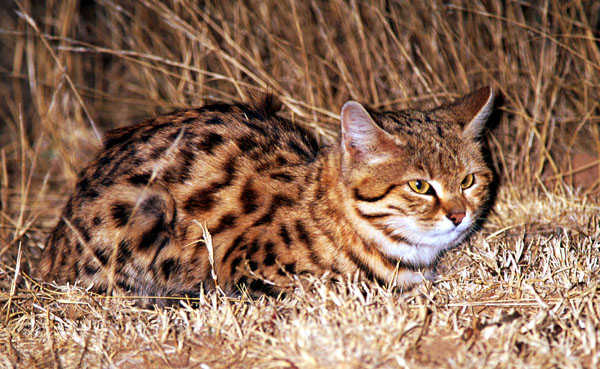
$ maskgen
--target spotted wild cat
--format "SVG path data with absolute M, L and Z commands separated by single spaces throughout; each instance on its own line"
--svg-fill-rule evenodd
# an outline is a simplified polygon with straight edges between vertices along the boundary
M 485 87 L 454 102 L 426 112 L 412 110 L 373 112 L 351 100 L 342 107 L 340 141 L 335 145 L 321 146 L 311 132 L 276 115 L 278 108 L 268 97 L 262 105 L 218 104 L 173 113 L 108 133 L 102 150 L 91 164 L 81 172 L 78 183 L 46 245 L 41 266 L 42 274 L 47 280 L 79 282 L 98 291 L 119 290 L 123 292 L 149 296 L 195 294 L 202 288 L 214 288 L 207 248 L 203 241 L 202 224 L 206 224 L 213 240 L 214 266 L 219 286 L 230 293 L 244 284 L 251 292 L 276 294 L 288 285 L 291 276 L 304 273 L 342 277 L 359 271 L 365 277 L 392 286 L 412 286 L 430 274 L 441 252 L 461 243 L 472 231 L 489 202 L 492 173 L 484 161 L 479 140 L 493 105 L 493 89 Z

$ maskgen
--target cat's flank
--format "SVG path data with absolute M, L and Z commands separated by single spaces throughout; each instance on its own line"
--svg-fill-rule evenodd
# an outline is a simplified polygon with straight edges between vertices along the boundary
M 45 247 L 41 268 L 43 278 L 60 282 L 76 282 L 99 291 L 115 291 L 148 296 L 197 294 L 201 288 L 214 288 L 208 249 L 202 237 L 204 223 L 211 235 L 217 284 L 230 293 L 241 287 L 257 293 L 276 294 L 288 285 L 292 276 L 303 274 L 344 278 L 359 271 L 365 277 L 390 286 L 412 286 L 428 275 L 442 252 L 460 243 L 469 235 L 489 202 L 492 173 L 482 156 L 479 139 L 493 104 L 493 89 L 485 87 L 448 105 L 427 111 L 412 110 L 372 112 L 351 100 L 341 110 L 341 132 L 339 142 L 331 146 L 321 146 L 310 131 L 278 116 L 268 98 L 261 106 L 217 104 L 173 113 L 110 132 L 99 155 L 81 174 L 75 190 Z

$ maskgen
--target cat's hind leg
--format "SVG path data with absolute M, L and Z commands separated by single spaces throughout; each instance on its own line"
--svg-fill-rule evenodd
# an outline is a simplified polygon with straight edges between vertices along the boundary
M 85 245 L 86 253 L 81 263 L 80 280 L 92 284 L 96 290 L 101 291 L 149 296 L 154 295 L 164 295 L 168 289 L 167 285 L 170 275 L 164 275 L 173 273 L 170 259 L 165 256 L 165 251 L 176 247 L 177 240 L 175 231 L 176 209 L 173 197 L 162 186 L 155 184 L 140 186 L 132 186 L 128 184 L 115 184 L 111 191 L 106 193 L 97 201 L 82 209 L 84 219 L 99 219 L 89 233 L 91 238 Z

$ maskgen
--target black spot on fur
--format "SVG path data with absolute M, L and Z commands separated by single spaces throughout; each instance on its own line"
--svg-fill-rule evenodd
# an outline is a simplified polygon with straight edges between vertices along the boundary
M 224 264 L 231 255 L 244 240 L 244 235 L 243 233 L 241 234 L 235 238 L 231 245 L 226 251 L 223 257 L 222 262 Z
M 155 196 L 151 196 L 143 201 L 140 206 L 140 209 L 144 214 L 151 215 L 154 217 L 159 217 L 164 216 L 164 210 L 165 204 L 163 200 L 158 196 L 154 195 Z
M 154 160 L 157 159 L 162 156 L 164 152 L 168 149 L 168 146 L 164 145 L 166 146 L 161 146 L 153 147 L 150 153 L 150 158 Z
M 441 139 L 442 137 L 443 139 L 443 135 L 441 127 L 438 125 L 435 127 L 437 128 L 437 132 Z
M 150 264 L 150 268 L 154 266 L 157 260 L 160 253 L 163 249 L 170 241 L 170 237 L 166 236 L 163 233 L 158 239 L 158 245 L 155 249 L 155 251 L 152 259 Z
M 131 127 L 127 127 L 115 129 L 107 133 L 105 137 L 104 144 L 105 149 L 124 143 L 131 139 L 132 135 L 136 132 L 135 126 Z
M 254 292 L 264 294 L 268 296 L 275 297 L 279 296 L 278 295 L 278 291 L 272 286 L 259 279 L 254 279 L 249 286 L 249 289 Z
M 146 250 L 152 246 L 157 240 L 167 229 L 167 227 L 164 221 L 163 217 L 159 217 L 155 222 L 151 229 L 144 233 L 137 247 L 140 250 Z
M 128 291 L 129 292 L 134 291 L 134 287 L 129 284 L 125 281 L 121 280 L 118 280 L 116 283 L 117 286 L 124 291 Z
M 266 130 L 262 127 L 252 122 L 248 121 L 243 121 L 244 126 L 245 125 L 256 132 L 266 137 L 268 134 Z
M 231 273 L 234 273 L 241 262 L 241 257 L 237 257 L 232 261 L 231 266 Z
M 185 119 L 180 123 L 187 124 L 194 123 L 199 119 L 196 117 L 190 117 Z
M 249 264 L 248 264 L 251 271 L 256 271 L 258 267 L 258 264 L 254 261 L 250 261 Z
M 81 218 L 77 217 L 72 220 L 72 224 L 75 229 L 83 239 L 85 243 L 86 242 L 89 242 L 91 239 L 91 237 L 88 230 L 85 226 L 83 221 Z
M 280 207 L 287 206 L 292 206 L 295 202 L 294 200 L 284 195 L 277 194 L 273 198 L 271 204 L 267 212 L 259 219 L 254 223 L 254 226 L 270 223 L 272 220 L 275 213 Z
M 74 277 L 76 279 L 78 279 L 80 275 L 80 262 L 78 259 L 74 264 L 72 271 L 73 271 Z
M 116 155 L 117 159 L 112 162 L 112 166 L 108 172 L 104 175 L 101 181 L 102 185 L 107 186 L 111 186 L 114 182 L 114 178 L 127 172 L 130 170 L 130 166 L 125 164 L 130 163 L 135 160 L 137 160 L 137 149 L 135 145 L 131 145 L 127 146 L 123 146 L 120 151 Z
M 167 138 L 167 141 L 171 142 L 176 140 L 181 134 L 182 136 L 182 133 L 180 129 L 169 134 Z
M 375 275 L 373 270 L 358 257 L 352 250 L 346 252 L 346 254 L 349 258 L 355 265 L 359 269 L 364 273 L 366 278 L 370 280 L 378 283 L 384 287 L 387 283 L 382 279 L 376 275 Z
M 237 219 L 237 216 L 233 213 L 229 213 L 225 215 L 219 220 L 218 224 L 211 232 L 212 235 L 216 235 L 234 226 Z
M 257 239 L 254 239 L 251 244 L 247 254 L 250 257 L 255 254 L 259 250 L 260 246 Z
M 263 121 L 264 119 L 263 115 L 258 111 L 244 104 L 238 104 L 237 106 L 242 110 L 247 118 L 246 119 Z
M 97 248 L 94 250 L 94 254 L 98 260 L 99 260 L 102 265 L 107 265 L 109 260 L 109 256 L 107 250 L 102 248 Z
M 141 173 L 139 174 L 135 174 L 128 178 L 128 182 L 132 184 L 137 186 L 140 185 L 146 186 L 149 182 L 151 177 L 151 173 Z
M 72 217 L 73 213 L 73 206 L 71 198 L 67 203 L 64 210 L 64 217 L 68 219 Z
M 275 254 L 273 253 L 267 253 L 265 257 L 263 262 L 265 266 L 271 266 L 275 264 L 276 258 Z
M 307 160 L 309 160 L 313 159 L 313 156 L 304 148 L 297 142 L 294 140 L 290 140 L 288 143 L 289 148 L 301 157 Z
M 236 162 L 237 158 L 233 157 L 226 162 L 224 167 L 223 168 L 227 175 L 224 180 L 220 185 L 220 187 L 229 186 L 235 177 L 236 166 Z
M 216 133 L 212 132 L 210 133 L 209 133 L 205 136 L 203 141 L 198 144 L 198 148 L 201 150 L 211 154 L 213 153 L 213 149 L 224 142 L 223 137 Z
M 209 188 L 213 192 L 217 192 L 217 191 L 230 185 L 235 178 L 236 167 L 237 157 L 232 157 L 227 161 L 223 167 L 223 171 L 225 172 L 225 176 L 222 181 L 212 183 Z
M 215 189 L 211 187 L 203 189 L 201 189 L 195 192 L 185 201 L 184 206 L 184 210 L 189 213 L 200 211 L 205 212 L 210 210 L 214 207 L 215 203 L 214 193 Z
M 88 262 L 87 261 L 84 265 L 84 270 L 85 274 L 90 275 L 95 275 L 99 270 L 99 268 L 95 266 Z
M 187 141 L 191 140 L 199 136 L 198 135 L 196 132 L 195 132 L 191 130 L 186 130 L 183 135 L 183 139 L 184 139 Z
M 98 216 L 95 216 L 92 221 L 93 225 L 96 226 L 100 225 L 102 223 L 102 219 Z
M 316 157 L 320 150 L 319 144 L 313 135 L 309 131 L 302 127 L 291 123 L 291 122 L 283 121 L 286 122 L 290 129 L 292 129 L 297 132 L 297 137 L 300 137 L 301 142 L 294 140 L 288 141 L 288 145 L 290 149 L 298 154 L 299 156 L 307 161 L 313 161 Z
M 182 163 L 179 169 L 178 178 L 178 182 L 183 183 L 191 178 L 191 171 L 195 158 L 196 154 L 194 151 L 186 149 L 182 149 L 179 151 L 179 155 L 182 159 Z
M 214 118 L 208 119 L 205 123 L 205 124 L 210 125 L 222 125 L 224 124 L 223 120 L 217 117 L 212 117 Z
M 314 264 L 324 268 L 326 268 L 322 261 L 320 256 L 315 251 L 312 243 L 312 239 L 310 234 L 301 220 L 296 220 L 296 228 L 299 240 L 307 247 L 311 260 Z
M 117 263 L 119 264 L 123 264 L 127 262 L 128 262 L 131 257 L 130 242 L 127 240 L 123 240 L 119 243 L 118 247 L 117 256 Z
M 247 286 L 247 277 L 245 276 L 241 276 L 235 283 L 238 288 L 243 288 L 241 287 Z
M 269 241 L 265 243 L 265 250 L 268 254 L 269 253 L 273 252 L 274 248 L 274 243 L 271 241 Z
M 288 164 L 288 160 L 285 157 L 279 156 L 276 161 L 279 166 L 284 166 Z
M 115 221 L 117 227 L 122 227 L 126 225 L 131 215 L 133 208 L 131 204 L 125 203 L 114 203 L 111 207 L 110 211 L 112 216 Z
M 289 182 L 287 183 L 294 181 L 295 178 L 291 175 L 287 173 L 274 173 L 269 176 L 273 179 L 278 180 L 285 182 Z
M 171 123 L 162 123 L 158 124 L 154 123 L 156 124 L 151 125 L 147 128 L 145 128 L 145 130 L 140 136 L 140 140 L 143 142 L 147 142 L 159 132 L 164 129 L 169 127 Z
M 100 156 L 97 161 L 98 167 L 95 174 L 95 176 L 97 172 L 98 174 L 102 168 L 107 165 L 112 161 L 112 159 L 111 155 L 107 154 L 103 154 L 105 155 Z
M 251 181 L 248 181 L 244 186 L 242 191 L 240 195 L 240 200 L 242 204 L 242 209 L 244 214 L 250 214 L 258 209 L 258 205 L 257 201 L 259 196 L 256 190 L 253 189 Z
M 176 165 L 172 165 L 165 169 L 162 178 L 165 182 L 170 183 L 175 183 L 179 182 L 180 177 L 179 175 L 180 169 L 181 171 L 180 166 Z
M 168 280 L 171 274 L 176 272 L 180 269 L 180 265 L 179 261 L 173 258 L 166 258 L 161 264 L 160 268 L 163 275 L 166 280 Z
M 287 229 L 285 225 L 281 223 L 280 227 L 279 234 L 283 241 L 286 245 L 289 248 L 292 242 L 291 238 Z
M 308 245 L 311 245 L 312 243 L 310 236 L 303 223 L 301 220 L 297 220 L 296 223 L 296 228 L 298 235 L 299 240 Z
M 242 153 L 248 153 L 254 150 L 255 149 L 260 147 L 260 145 L 252 136 L 248 135 L 239 138 L 236 142 L 237 145 L 240 149 Z
M 296 264 L 292 262 L 293 263 L 290 263 L 284 264 L 284 268 L 285 272 L 289 273 L 290 274 L 295 274 L 296 272 Z
M 94 188 L 90 186 L 90 181 L 86 178 L 84 178 L 79 181 L 78 185 L 79 195 L 84 198 L 91 199 L 97 198 L 100 194 Z
M 95 291 L 99 294 L 103 295 L 107 293 L 107 288 L 105 286 L 101 286 L 95 285 L 94 288 Z

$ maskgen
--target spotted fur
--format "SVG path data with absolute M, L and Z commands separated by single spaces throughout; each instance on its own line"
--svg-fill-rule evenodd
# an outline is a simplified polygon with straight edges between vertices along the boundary
M 183 295 L 214 287 L 207 247 L 203 241 L 202 224 L 206 224 L 212 236 L 215 269 L 219 286 L 230 293 L 243 286 L 256 293 L 276 294 L 285 288 L 294 275 L 309 274 L 343 277 L 357 273 L 386 285 L 411 286 L 430 274 L 441 252 L 462 242 L 472 231 L 489 201 L 492 174 L 482 157 L 479 138 L 492 105 L 493 92 L 485 87 L 449 105 L 428 111 L 369 112 L 356 102 L 347 102 L 342 109 L 340 143 L 323 147 L 311 132 L 276 115 L 276 110 L 268 100 L 261 108 L 242 104 L 218 104 L 169 114 L 108 133 L 103 148 L 93 162 L 82 171 L 76 187 L 47 243 L 41 265 L 42 274 L 47 280 L 78 282 L 102 292 L 116 289 L 141 295 Z M 430 184 L 432 193 L 418 194 L 407 184 L 412 180 L 423 180 Z M 462 190 L 461 183 L 467 174 L 475 174 L 474 185 Z

